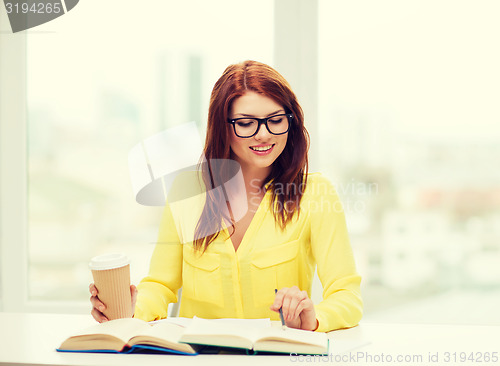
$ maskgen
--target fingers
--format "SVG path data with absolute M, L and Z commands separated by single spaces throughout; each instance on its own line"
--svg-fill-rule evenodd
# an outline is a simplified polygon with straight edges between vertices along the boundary
M 101 323 L 101 322 L 108 321 L 106 317 L 103 313 L 103 312 L 106 308 L 106 306 L 101 302 L 97 296 L 98 292 L 98 291 L 94 284 L 92 282 L 89 286 L 89 291 L 91 294 L 90 301 L 92 305 L 91 315 L 93 316 L 95 320 Z
M 130 287 L 132 303 L 132 314 L 136 313 L 135 312 L 135 303 L 136 305 L 138 291 L 135 285 L 131 285 Z
M 296 325 L 300 324 L 299 318 L 303 312 L 309 313 L 310 312 L 314 313 L 314 305 L 311 299 L 310 300 L 306 291 L 302 291 L 296 286 L 280 289 L 276 294 L 274 302 L 270 307 L 271 310 L 278 312 L 281 307 L 284 319 L 287 325 Z
M 309 307 L 309 306 L 308 302 L 312 302 L 309 298 L 305 297 L 307 298 L 302 299 L 297 305 L 291 319 L 295 319 L 299 317 L 301 312 L 307 308 Z
M 93 296 L 91 296 L 90 299 L 90 301 L 93 307 L 101 312 L 103 312 L 106 308 L 106 307 L 97 297 Z
M 98 295 L 98 291 L 93 283 L 89 285 L 90 299 L 92 306 L 91 314 L 95 320 L 101 323 L 109 320 L 103 313 L 106 309 L 106 305 L 99 300 Z M 131 285 L 130 288 L 131 298 L 132 314 L 134 314 L 135 306 L 137 299 L 138 290 L 135 285 Z
M 93 308 L 95 308 L 100 311 L 103 312 L 106 308 L 105 304 L 102 303 L 97 296 L 91 296 L 90 299 L 91 305 L 92 303 Z
M 96 321 L 100 323 L 107 322 L 108 320 L 106 316 L 104 316 L 104 314 L 96 309 L 97 308 L 93 308 L 91 311 L 91 314 Z
M 130 287 L 131 295 L 132 298 L 137 297 L 137 295 L 138 291 L 136 286 L 135 285 L 131 285 Z
M 270 308 L 273 311 L 278 312 L 279 310 L 282 306 L 283 296 L 286 291 L 289 288 L 283 288 L 276 292 L 274 301 Z
M 307 291 L 302 291 L 297 287 L 293 285 L 286 293 L 284 297 L 282 306 L 283 314 L 285 321 L 292 321 L 296 319 L 300 313 L 303 308 L 297 309 L 300 303 L 308 298 Z
M 91 296 L 96 296 L 97 294 L 97 289 L 94 284 L 95 283 L 91 283 L 89 286 L 89 291 L 91 294 Z

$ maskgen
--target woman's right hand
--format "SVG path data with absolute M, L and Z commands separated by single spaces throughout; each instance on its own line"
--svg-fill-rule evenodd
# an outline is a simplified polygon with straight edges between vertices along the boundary
M 106 309 L 106 305 L 99 300 L 98 295 L 98 290 L 92 282 L 89 286 L 89 290 L 91 295 L 90 300 L 92 307 L 91 314 L 96 321 L 100 323 L 105 322 L 109 320 L 102 312 Z M 134 312 L 137 296 L 138 291 L 135 285 L 131 285 L 130 287 L 132 303 L 131 302 L 132 310 L 132 315 Z

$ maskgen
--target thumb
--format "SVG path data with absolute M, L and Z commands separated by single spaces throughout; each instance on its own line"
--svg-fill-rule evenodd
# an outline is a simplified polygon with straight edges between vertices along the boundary
M 132 304 L 132 312 L 134 313 L 136 301 L 137 301 L 137 297 L 138 291 L 136 286 L 135 285 L 131 285 L 130 288 Z

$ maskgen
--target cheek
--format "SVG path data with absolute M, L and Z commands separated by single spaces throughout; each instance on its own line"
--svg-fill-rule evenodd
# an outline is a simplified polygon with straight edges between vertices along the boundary
M 280 137 L 279 144 L 280 148 L 279 153 L 281 154 L 285 148 L 286 144 L 287 144 L 288 134 L 288 133 Z
M 232 133 L 231 135 L 230 142 L 230 146 L 232 151 L 235 152 L 242 151 L 244 148 L 243 143 L 240 138 L 239 138 Z

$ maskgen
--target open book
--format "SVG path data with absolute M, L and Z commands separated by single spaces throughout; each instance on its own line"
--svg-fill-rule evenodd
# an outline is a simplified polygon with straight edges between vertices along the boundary
M 188 344 L 179 343 L 178 341 L 185 328 L 180 325 L 167 322 L 159 322 L 152 325 L 142 320 L 134 318 L 125 318 L 110 321 L 92 326 L 66 339 L 57 350 L 59 351 L 90 352 L 118 352 L 127 353 L 145 351 L 151 351 L 182 354 L 197 354 L 196 350 Z
M 203 319 L 195 317 L 180 337 L 179 342 L 187 343 L 195 345 L 203 345 L 247 349 L 249 353 L 270 352 L 275 353 L 318 354 L 328 354 L 328 336 L 324 333 L 289 328 L 283 329 L 281 327 L 255 327 L 242 325 L 236 326 L 229 323 L 222 323 L 214 324 L 213 320 Z
M 202 319 L 196 317 L 188 322 L 177 323 L 170 321 L 160 321 L 152 324 L 135 318 L 118 319 L 92 326 L 66 339 L 57 350 L 68 352 L 119 352 L 123 353 L 140 352 L 158 352 L 182 354 L 194 354 L 206 352 L 214 353 L 214 347 L 244 349 L 249 355 L 261 352 L 308 354 L 328 354 L 328 336 L 324 333 L 314 332 L 289 328 L 273 327 L 269 321 L 266 323 L 261 320 L 253 320 L 223 321 L 227 319 Z

